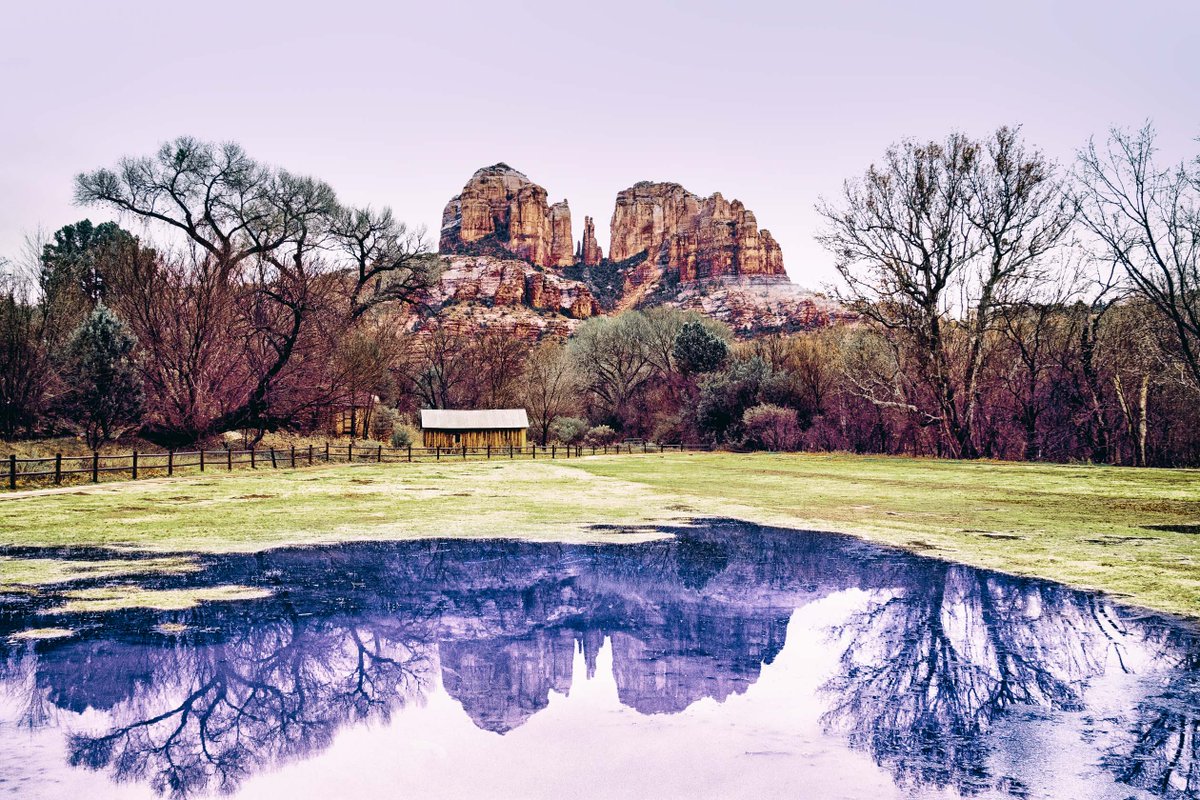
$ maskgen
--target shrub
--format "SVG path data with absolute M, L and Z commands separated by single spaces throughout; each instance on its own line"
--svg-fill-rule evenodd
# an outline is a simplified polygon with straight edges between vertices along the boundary
M 792 409 L 766 404 L 762 404 L 746 410 L 743 417 L 746 446 L 776 451 L 794 450 L 800 442 L 801 433 L 796 412 Z
M 707 375 L 701 382 L 696 407 L 697 424 L 702 434 L 713 441 L 737 442 L 744 438 L 743 424 L 745 412 L 758 404 L 760 389 L 771 373 L 770 369 L 761 358 L 755 356 L 745 360 L 734 360 L 725 370 Z
M 674 342 L 673 355 L 680 369 L 687 373 L 695 374 L 712 372 L 722 367 L 728 356 L 728 344 L 698 320 L 685 322 Z
M 392 430 L 390 440 L 392 447 L 397 448 L 407 447 L 414 444 L 417 439 L 416 431 L 410 427 L 405 425 L 395 425 Z
M 68 420 L 84 434 L 89 448 L 96 449 L 136 423 L 142 411 L 143 393 L 135 351 L 136 339 L 126 324 L 104 305 L 100 304 L 72 335 L 68 347 L 65 373 L 70 376 L 69 387 L 61 402 L 62 409 Z
M 560 443 L 567 445 L 572 445 L 580 443 L 589 430 L 589 422 L 584 419 L 569 417 L 558 417 L 551 423 L 550 430 L 551 438 Z
M 588 430 L 583 439 L 584 444 L 591 446 L 605 446 L 611 444 L 616 441 L 618 434 L 613 428 L 607 425 L 597 425 Z
M 375 407 L 371 417 L 371 436 L 378 441 L 386 441 L 394 431 L 399 413 L 393 408 L 382 404 Z

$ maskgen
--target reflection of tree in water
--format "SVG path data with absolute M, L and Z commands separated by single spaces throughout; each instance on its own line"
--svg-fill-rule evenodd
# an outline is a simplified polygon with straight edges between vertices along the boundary
M 154 683 L 117 709 L 117 719 L 132 720 L 98 734 L 73 734 L 68 742 L 71 765 L 110 769 L 117 781 L 147 781 L 155 790 L 182 797 L 210 788 L 229 792 L 262 767 L 307 755 L 328 746 L 335 731 L 345 722 L 388 718 L 393 706 L 420 696 L 426 685 L 426 660 L 421 650 L 404 644 L 403 630 L 390 630 L 387 625 L 366 626 L 326 622 L 282 621 L 253 627 L 218 644 L 153 650 Z
M 1132 712 L 1132 717 L 1120 739 L 1105 755 L 1104 766 L 1122 783 L 1171 800 L 1200 797 L 1200 692 L 1200 637 L 1195 632 L 1172 627 L 1151 628 L 1148 636 L 1156 647 L 1160 660 L 1171 668 L 1170 678 L 1162 689 L 1138 703 Z
M 550 693 L 570 690 L 578 645 L 590 676 L 602 641 L 610 641 L 617 694 L 623 704 L 646 714 L 676 714 L 702 698 L 723 699 L 749 690 L 782 649 L 793 609 L 847 589 L 862 589 L 876 600 L 835 632 L 844 645 L 841 674 L 823 687 L 831 705 L 823 718 L 907 785 L 952 787 L 967 795 L 992 785 L 1018 793 L 1017 776 L 990 775 L 991 723 L 1006 710 L 1024 706 L 1069 710 L 1081 708 L 1083 683 L 1109 666 L 1125 667 L 1123 642 L 1132 637 L 1096 598 L 1052 586 L 933 562 L 838 537 L 715 523 L 708 527 L 678 530 L 676 538 L 629 545 L 581 546 L 504 541 L 437 541 L 295 549 L 213 559 L 204 575 L 163 577 L 158 588 L 178 588 L 189 581 L 269 587 L 273 598 L 204 606 L 188 612 L 132 612 L 66 621 L 66 626 L 94 630 L 93 637 L 6 647 L 5 632 L 30 626 L 24 614 L 0 615 L 0 685 L 16 695 L 25 725 L 56 724 L 56 711 L 102 711 L 110 728 L 77 733 L 69 740 L 70 761 L 179 796 L 233 788 L 262 768 L 316 753 L 348 722 L 387 719 L 393 710 L 423 696 L 440 666 L 442 686 L 480 728 L 505 734 L 548 705 Z M 1175 799 L 1194 791 L 1196 713 L 1186 701 L 1200 690 L 1180 677 L 1161 700 L 1139 706 L 1134 735 L 1104 763 L 1126 783 Z M 1200 667 L 1200 648 L 1167 627 L 1158 648 L 1189 672 Z M 185 623 L 189 632 L 174 638 L 146 633 L 159 622 Z
M 1096 609 L 1095 599 L 1057 587 L 988 575 L 971 569 L 925 562 L 900 579 L 898 592 L 858 613 L 834 633 L 850 640 L 841 658 L 841 672 L 822 688 L 833 700 L 823 719 L 825 725 L 848 733 L 852 746 L 866 750 L 903 785 L 951 786 L 964 794 L 973 794 L 997 784 L 989 772 L 986 733 L 991 723 L 1008 708 L 1033 705 L 1060 710 L 1078 710 L 1084 681 L 1104 671 L 1110 648 L 1119 649 L 1119 631 Z M 1009 780 L 1004 784 L 1019 793 L 1020 781 Z

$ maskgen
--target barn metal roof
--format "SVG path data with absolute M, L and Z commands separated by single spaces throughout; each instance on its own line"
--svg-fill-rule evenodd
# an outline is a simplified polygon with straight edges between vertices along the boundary
M 422 429 L 445 430 L 514 429 L 523 429 L 529 426 L 526 409 L 516 409 L 453 410 L 431 409 L 422 409 L 421 414 L 421 425 Z

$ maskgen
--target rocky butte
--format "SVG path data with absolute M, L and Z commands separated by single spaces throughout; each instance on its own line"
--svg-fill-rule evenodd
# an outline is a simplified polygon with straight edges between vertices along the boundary
M 439 250 L 444 253 L 494 250 L 498 247 L 539 267 L 565 267 L 574 263 L 570 210 L 565 200 L 548 206 L 546 190 L 506 164 L 499 163 L 476 171 L 460 193 L 450 200 L 443 213 Z
M 468 315 L 480 324 L 501 323 L 506 315 L 530 328 L 529 313 L 557 316 L 562 322 L 540 320 L 532 328 L 552 333 L 573 328 L 576 321 L 596 314 L 663 305 L 696 310 L 725 321 L 741 336 L 819 327 L 845 317 L 844 311 L 824 297 L 794 286 L 785 272 L 780 246 L 766 229 L 759 229 L 756 216 L 738 200 L 727 200 L 719 193 L 700 198 L 675 182 L 640 182 L 618 193 L 611 220 L 608 258 L 597 242 L 592 216 L 585 217 L 582 238 L 574 245 L 570 213 L 566 199 L 549 205 L 547 191 L 508 165 L 501 163 L 478 170 L 444 209 L 439 246 L 446 268 L 442 286 L 433 293 L 441 307 L 469 304 Z

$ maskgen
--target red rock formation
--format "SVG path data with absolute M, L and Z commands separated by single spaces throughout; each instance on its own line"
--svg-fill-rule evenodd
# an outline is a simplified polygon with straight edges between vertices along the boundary
M 659 305 L 693 309 L 725 322 L 740 336 L 801 330 L 852 320 L 843 308 L 790 282 L 784 269 L 779 245 L 740 201 L 728 201 L 719 193 L 701 199 L 678 184 L 640 182 L 618 194 L 612 219 L 611 242 L 608 261 L 597 243 L 593 218 L 585 217 L 580 245 L 573 253 L 570 213 L 566 200 L 548 206 L 546 191 L 509 166 L 499 164 L 479 170 L 445 209 L 440 246 L 445 268 L 438 286 L 431 294 L 430 305 L 477 327 L 508 326 L 530 336 L 567 334 L 582 320 L 598 314 Z
M 489 256 L 454 256 L 445 258 L 438 284 L 430 293 L 428 304 L 439 307 L 474 303 L 500 308 L 514 308 L 523 305 L 535 310 L 561 314 L 577 319 L 585 319 L 598 313 L 601 309 L 586 285 L 550 272 L 543 271 L 517 259 L 500 259 Z
M 549 207 L 545 189 L 533 183 L 523 174 L 502 163 L 478 170 L 458 195 L 451 199 L 444 210 L 439 248 L 442 253 L 472 252 L 470 245 L 489 239 L 504 249 L 538 266 L 551 267 L 568 266 L 573 263 L 570 212 L 565 200 Z
M 585 215 L 583 235 L 577 254 L 577 260 L 585 266 L 591 267 L 599 265 L 603 259 L 603 253 L 596 239 L 593 218 Z
M 728 202 L 720 193 L 701 199 L 678 184 L 641 182 L 618 194 L 611 225 L 610 260 L 621 262 L 646 251 L 648 262 L 639 274 L 629 275 L 628 284 L 637 285 L 652 277 L 651 273 L 661 272 L 684 281 L 727 276 L 785 276 L 780 248 L 768 231 L 759 231 L 755 216 L 737 200 Z
M 573 239 L 570 211 L 566 199 L 550 206 L 549 222 L 551 233 L 548 263 L 544 266 L 563 267 L 572 265 L 574 261 L 572 249 Z

